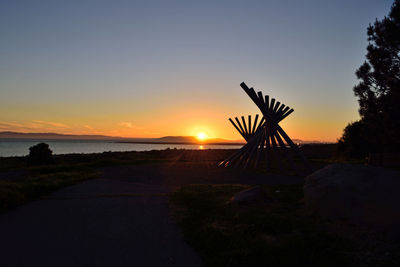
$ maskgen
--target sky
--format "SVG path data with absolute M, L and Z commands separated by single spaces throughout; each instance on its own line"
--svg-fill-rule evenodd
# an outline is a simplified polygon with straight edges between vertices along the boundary
M 70 0 L 28 1 L 0 0 L 0 131 L 39 132 L 51 132 L 71 134 L 99 134 L 128 137 L 158 137 L 170 135 L 196 135 L 201 131 L 211 138 L 241 139 L 228 120 L 229 117 L 260 113 L 239 85 L 243 81 L 249 86 L 273 97 L 296 110 L 280 124 L 292 138 L 307 140 L 337 141 L 348 122 L 359 120 L 357 99 L 353 95 L 352 87 L 357 83 L 354 73 L 365 59 L 367 40 L 366 29 L 368 25 L 388 14 L 392 1 L 383 0 L 327 1 L 316 0 L 294 1 L 283 0 L 245 1 L 176 1 Z

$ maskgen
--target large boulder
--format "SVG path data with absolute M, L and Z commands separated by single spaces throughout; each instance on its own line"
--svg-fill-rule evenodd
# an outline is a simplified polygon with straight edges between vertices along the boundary
M 371 225 L 394 226 L 400 224 L 400 172 L 383 168 L 363 165 L 339 164 L 332 164 L 306 177 L 304 188 L 304 199 L 306 208 L 326 218 L 335 219 L 344 219 L 354 223 L 358 223 Z

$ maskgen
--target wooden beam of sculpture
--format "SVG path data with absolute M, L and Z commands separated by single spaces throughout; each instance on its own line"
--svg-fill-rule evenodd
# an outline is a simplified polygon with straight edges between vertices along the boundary
M 229 157 L 225 160 L 220 163 L 219 166 L 223 165 L 223 166 L 227 167 L 231 165 L 232 165 L 233 162 L 238 158 L 246 151 L 248 147 L 245 145 L 236 152 Z
M 285 140 L 296 153 L 303 161 L 306 165 L 307 169 L 312 170 L 312 168 L 308 161 L 301 152 L 297 146 L 293 142 L 290 138 L 285 132 L 278 124 L 277 126 L 277 130 L 279 133 Z
M 275 159 L 276 157 L 276 162 L 279 169 L 282 170 L 283 170 L 283 168 L 281 152 L 278 147 L 276 142 L 274 133 L 274 129 L 270 128 L 269 129 L 269 133 L 271 140 L 272 145 L 274 154 Z
M 244 129 L 243 129 L 241 124 L 238 118 L 236 116 L 235 119 L 238 125 L 243 133 L 244 135 L 245 133 Z
M 261 156 L 263 154 L 265 139 L 265 132 L 263 129 L 262 134 L 261 140 L 260 142 L 259 149 L 257 151 L 256 160 L 254 166 L 256 168 L 258 167 L 260 162 Z
M 240 134 L 241 134 L 241 135 L 246 141 L 246 136 L 244 134 L 238 127 L 230 117 L 229 120 Z
M 262 151 L 263 151 L 263 147 L 265 142 L 265 138 L 264 131 L 261 131 L 259 135 L 259 139 L 256 148 L 256 152 L 254 156 L 254 167 L 257 168 L 259 164 Z
M 272 98 L 270 104 L 270 106 L 269 111 L 271 115 L 275 106 L 275 98 Z M 271 117 L 270 115 L 269 117 Z
M 260 136 L 260 133 L 263 134 L 263 129 L 264 117 L 262 119 L 251 135 L 247 135 L 243 133 L 243 137 L 247 140 L 249 144 L 245 145 L 241 149 L 224 161 L 218 165 L 227 167 L 233 164 L 235 168 L 244 163 L 245 169 L 252 160 L 253 160 L 253 156 L 262 141 L 262 136 Z M 242 133 L 233 121 L 234 120 L 230 119 L 231 122 L 240 133 Z M 239 121 L 238 124 L 240 128 L 240 121 Z M 248 139 L 254 138 L 252 141 Z M 257 138 L 258 135 L 258 140 Z
M 245 148 L 240 156 L 233 160 L 232 161 L 236 160 L 236 164 L 234 165 L 234 169 L 235 168 L 239 167 L 242 162 L 247 159 L 248 156 L 251 151 L 254 144 L 257 140 L 257 135 L 253 135 L 253 136 L 243 148 Z
M 249 131 L 248 133 L 247 128 L 244 116 L 241 116 L 242 121 L 243 123 L 243 127 L 245 131 L 246 135 L 249 135 Z
M 292 156 L 288 150 L 286 146 L 280 136 L 276 129 L 275 132 L 275 137 L 278 142 L 284 153 L 283 153 L 287 158 L 289 164 L 292 169 L 297 173 L 299 173 L 298 169 L 295 164 Z
M 251 134 L 252 134 L 251 129 L 251 115 L 248 115 L 248 133 Z
M 279 121 L 280 116 L 279 113 L 280 115 L 282 111 L 286 106 L 283 104 L 281 104 L 279 108 L 278 110 L 277 108 L 276 115 L 276 116 Z
M 287 106 L 280 111 L 278 111 L 277 116 L 279 119 L 278 118 L 279 122 L 282 120 L 283 113 L 284 114 L 291 108 Z
M 257 123 L 259 116 L 260 115 L 256 114 L 255 119 L 252 130 L 251 132 L 254 133 L 256 128 Z
M 269 132 L 266 127 L 264 129 L 266 138 L 266 142 L 265 157 L 265 161 L 266 165 L 265 163 L 266 170 L 269 170 L 270 168 L 270 160 L 269 158 L 271 149 L 270 144 L 270 139 Z
M 265 105 L 264 99 L 263 95 L 261 91 L 258 91 L 257 93 L 260 104 Z
M 255 93 L 254 89 L 250 88 L 248 88 L 246 84 L 242 82 L 240 85 L 257 106 L 266 118 L 269 116 L 266 114 L 265 113 L 264 106 L 258 98 L 256 93 Z
M 295 109 L 290 109 L 288 112 L 283 115 L 282 114 L 281 120 L 285 119 L 285 118 L 291 114 L 294 110 Z
M 273 113 L 276 114 L 279 107 L 281 103 L 278 101 L 275 106 L 273 110 Z
M 256 132 L 258 128 L 259 129 L 261 126 L 262 128 L 265 123 L 265 120 L 263 116 L 260 121 L 260 122 L 256 128 Z
M 232 155 L 226 160 L 220 163 L 219 165 L 223 165 L 223 166 L 227 167 L 233 164 L 234 162 L 239 161 L 238 163 L 240 163 L 242 158 L 246 155 L 254 140 L 255 139 L 251 138 L 246 145 L 245 145 L 235 153 Z M 257 133 L 256 131 L 255 135 Z M 239 164 L 235 165 L 236 166 Z
M 267 94 L 265 97 L 265 106 L 268 111 L 269 109 L 269 97 Z
M 245 150 L 246 149 L 244 145 L 240 150 L 233 154 L 227 159 L 219 164 L 220 165 L 222 165 L 226 167 L 229 167 L 236 159 L 237 158 L 241 155 L 242 155 L 242 154 Z
M 256 140 L 254 144 L 253 144 L 251 149 L 250 150 L 249 155 L 247 159 L 244 164 L 244 168 L 247 168 L 250 162 L 251 161 L 254 154 L 257 149 L 260 142 L 261 137 L 262 137 L 261 133 L 256 136 L 255 135 L 256 139 Z

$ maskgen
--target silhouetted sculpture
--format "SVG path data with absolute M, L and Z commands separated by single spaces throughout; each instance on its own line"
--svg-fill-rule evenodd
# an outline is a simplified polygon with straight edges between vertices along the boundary
M 246 169 L 252 162 L 256 168 L 264 158 L 267 170 L 270 169 L 270 162 L 273 157 L 279 168 L 283 169 L 283 158 L 287 159 L 290 168 L 298 172 L 291 150 L 296 155 L 302 159 L 309 171 L 311 167 L 306 159 L 297 146 L 290 138 L 280 126 L 278 123 L 291 114 L 294 110 L 273 98 L 270 99 L 268 95 L 263 95 L 261 91 L 256 93 L 253 88 L 248 88 L 244 82 L 240 84 L 243 89 L 257 106 L 260 110 L 263 116 L 258 126 L 256 127 L 258 116 L 257 114 L 252 128 L 251 126 L 251 116 L 249 116 L 248 123 L 248 128 L 242 115 L 243 127 L 236 117 L 237 126 L 232 119 L 229 119 L 235 127 L 247 142 L 241 149 L 219 164 L 221 166 L 230 167 L 228 166 L 238 167 L 242 165 Z M 290 150 L 287 145 L 291 148 Z

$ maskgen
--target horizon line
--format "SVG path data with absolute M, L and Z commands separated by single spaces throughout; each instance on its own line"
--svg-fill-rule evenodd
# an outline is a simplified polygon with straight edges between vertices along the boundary
M 169 137 L 174 138 L 180 137 L 185 138 L 192 138 L 197 139 L 196 136 L 192 136 L 188 135 L 189 136 L 181 135 L 168 135 L 156 137 L 130 137 L 116 136 L 101 134 L 75 134 L 67 133 L 45 132 L 27 132 L 5 131 L 0 131 L 0 134 L 20 134 L 25 135 L 23 134 L 30 135 L 28 134 L 35 135 L 33 134 L 40 135 L 49 135 L 70 136 L 72 137 L 77 136 L 100 137 L 120 139 L 157 139 Z M 215 137 L 211 138 L 207 138 L 203 143 L 207 142 L 207 140 L 213 140 L 218 139 L 230 142 L 242 143 L 246 141 L 245 140 L 239 139 L 230 139 L 219 137 Z M 337 143 L 333 141 L 311 140 L 306 140 L 295 138 L 293 138 L 293 140 L 310 143 Z

